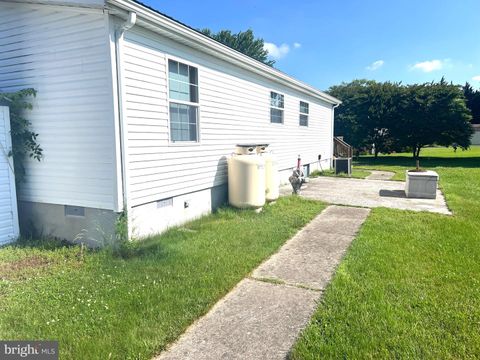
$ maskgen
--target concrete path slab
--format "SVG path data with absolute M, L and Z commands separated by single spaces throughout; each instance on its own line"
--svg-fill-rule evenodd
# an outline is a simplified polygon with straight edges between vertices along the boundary
M 368 180 L 388 180 L 392 178 L 395 174 L 396 173 L 388 171 L 369 170 L 367 170 L 371 172 L 371 174 L 365 178 Z
M 284 282 L 288 284 L 319 290 L 323 290 L 329 282 L 334 271 L 358 230 L 369 214 L 370 209 L 330 206 L 282 247 L 279 252 L 274 255 L 253 272 L 252 277 L 259 279 L 271 279 Z
M 405 182 L 393 181 L 372 180 L 332 177 L 319 177 L 312 179 L 301 188 L 300 195 L 307 198 L 324 201 L 333 204 L 367 207 L 384 207 L 417 211 L 426 211 L 444 214 L 451 215 L 441 191 L 437 189 L 437 199 L 421 199 L 407 198 L 405 194 Z M 291 194 L 291 185 L 281 187 L 281 194 Z
M 195 324 L 174 344 L 170 350 L 160 355 L 159 360 L 176 360 L 247 359 L 252 360 L 259 359 L 285 359 L 300 332 L 306 325 L 316 307 L 316 303 L 319 293 L 314 291 L 288 286 L 283 286 L 265 282 L 245 279 L 237 287 L 211 309 L 209 313 Z
M 307 324 L 316 307 L 326 285 L 332 276 L 342 256 L 350 244 L 359 228 L 368 215 L 370 209 L 330 206 L 319 215 L 285 244 L 279 251 L 254 271 L 251 278 L 242 281 L 204 316 L 191 326 L 181 337 L 156 359 L 160 360 L 185 359 L 205 360 L 209 359 L 247 359 L 251 360 L 270 359 L 286 359 L 300 332 Z M 340 226 L 334 227 L 336 220 Z

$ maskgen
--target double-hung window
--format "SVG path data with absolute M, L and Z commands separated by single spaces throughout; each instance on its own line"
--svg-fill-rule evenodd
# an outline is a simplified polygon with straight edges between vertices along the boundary
M 192 66 L 173 60 L 168 60 L 169 84 L 169 102 L 170 124 L 170 137 L 173 142 L 187 141 L 194 142 L 198 141 L 198 69 Z
M 300 101 L 300 105 L 299 124 L 301 126 L 308 126 L 309 108 L 309 104 L 306 102 Z
M 270 117 L 271 123 L 278 123 L 283 124 L 284 120 L 284 95 L 276 93 L 272 91 L 270 94 Z

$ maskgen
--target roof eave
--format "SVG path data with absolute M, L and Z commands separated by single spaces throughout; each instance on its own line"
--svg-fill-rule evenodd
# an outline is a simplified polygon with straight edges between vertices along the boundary
M 280 71 L 247 56 L 207 36 L 161 14 L 132 0 L 107 0 L 108 3 L 127 11 L 132 11 L 136 13 L 138 17 L 154 24 L 160 28 L 165 32 L 169 32 L 186 40 L 202 46 L 207 52 L 235 65 L 256 73 L 267 78 L 271 79 L 296 90 L 322 100 L 333 105 L 340 104 L 341 101 L 327 94 L 285 74 Z

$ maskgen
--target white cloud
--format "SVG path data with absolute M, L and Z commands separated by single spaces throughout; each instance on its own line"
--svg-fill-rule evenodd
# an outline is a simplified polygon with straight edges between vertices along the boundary
M 288 45 L 284 43 L 279 46 L 275 45 L 277 44 L 265 42 L 264 45 L 264 49 L 267 50 L 270 56 L 275 59 L 279 59 L 285 56 L 289 53 L 290 49 L 289 45 Z
M 432 72 L 438 70 L 440 70 L 450 63 L 450 59 L 448 59 L 440 60 L 436 59 L 434 60 L 419 62 L 418 62 L 409 68 L 412 70 L 419 70 L 427 73 Z
M 384 65 L 384 60 L 376 60 L 378 61 L 374 61 L 374 62 L 365 68 L 368 70 L 373 71 L 378 69 Z
M 302 45 L 300 43 L 296 42 L 293 44 L 294 48 L 298 48 L 297 49 L 301 47 Z
M 472 80 L 477 81 L 479 81 L 480 83 L 480 75 L 476 75 L 478 76 L 474 76 L 473 75 Z

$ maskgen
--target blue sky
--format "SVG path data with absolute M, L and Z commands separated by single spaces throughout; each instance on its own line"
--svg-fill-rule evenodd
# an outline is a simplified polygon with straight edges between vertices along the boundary
M 277 0 L 273 1 L 247 0 L 217 1 L 213 0 L 191 1 L 176 1 L 142 0 L 146 4 L 195 28 L 208 27 L 214 31 L 229 29 L 235 32 L 251 28 L 257 37 L 263 38 L 276 61 L 275 67 L 298 79 L 324 90 L 332 85 L 358 78 L 366 78 L 381 81 L 389 80 L 410 83 L 438 80 L 444 75 L 448 81 L 464 84 L 468 80 L 475 88 L 480 88 L 480 0 L 474 0 L 415 0 L 384 1 L 373 0 L 323 1 L 305 0 L 291 1 Z

